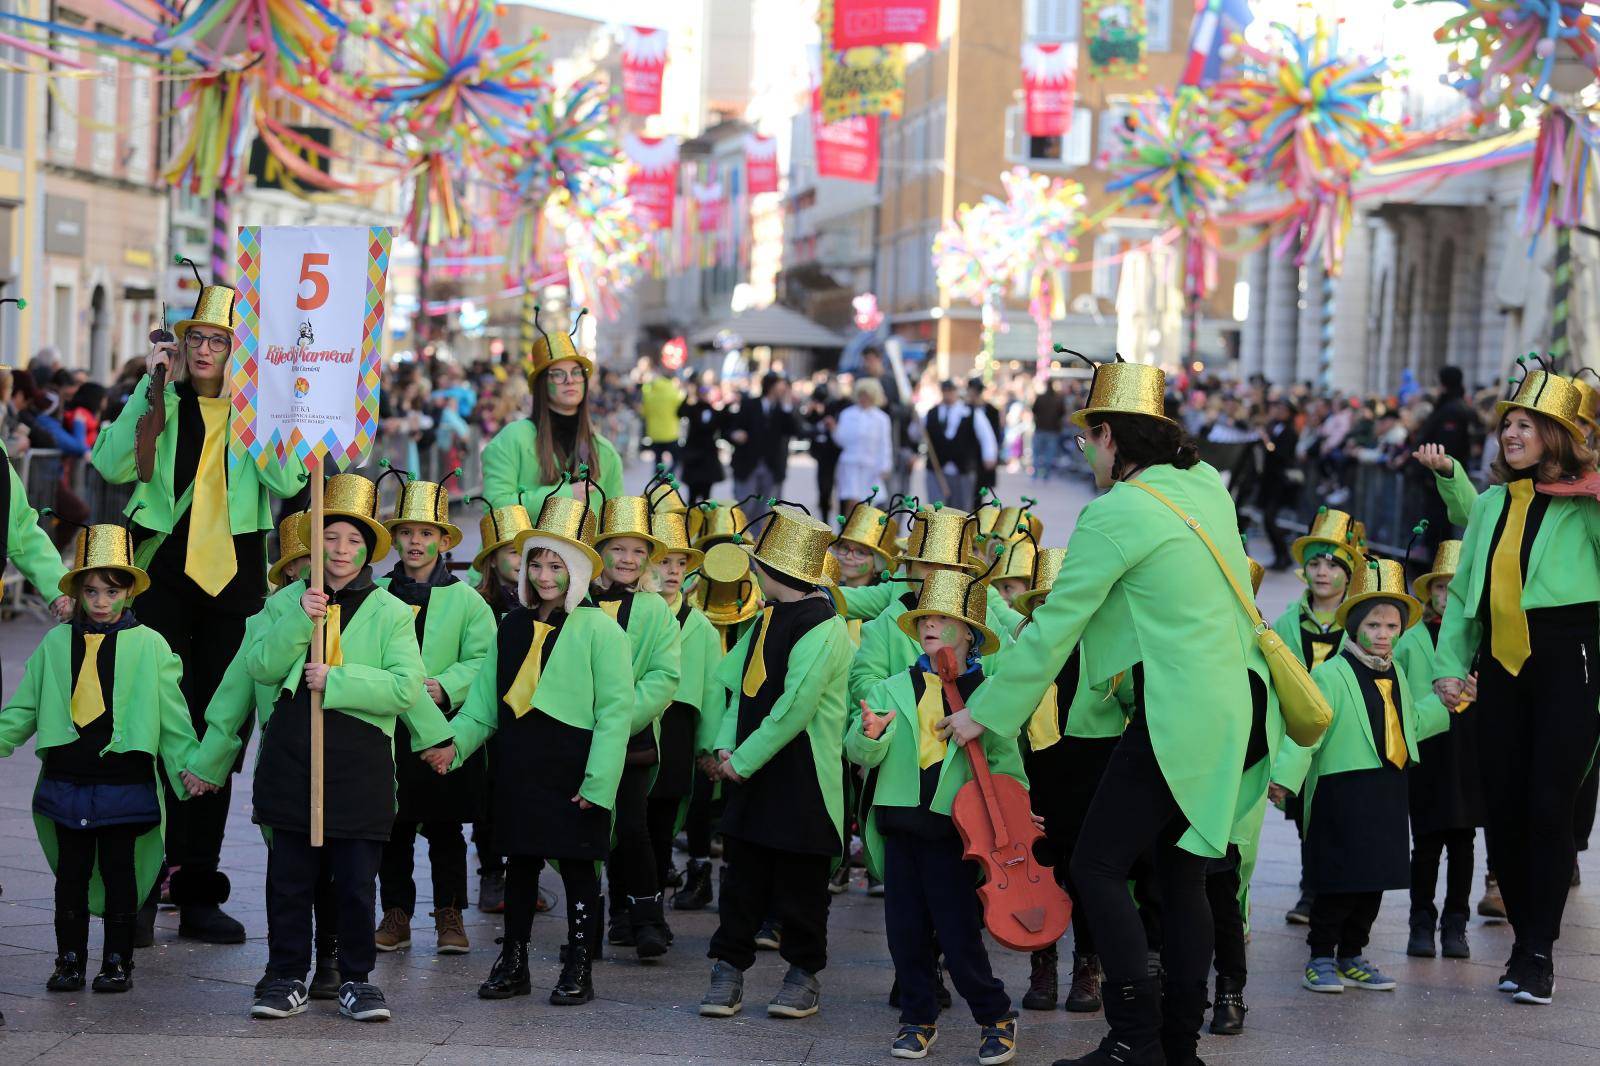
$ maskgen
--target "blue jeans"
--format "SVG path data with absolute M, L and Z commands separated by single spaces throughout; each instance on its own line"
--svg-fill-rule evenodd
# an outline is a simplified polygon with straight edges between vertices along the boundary
M 1036 431 L 1032 439 L 1032 477 L 1049 479 L 1060 460 L 1062 436 L 1060 432 Z

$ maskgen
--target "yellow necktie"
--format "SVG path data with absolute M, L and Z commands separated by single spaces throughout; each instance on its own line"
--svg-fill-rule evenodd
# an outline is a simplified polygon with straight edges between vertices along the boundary
M 614 621 L 618 619 L 622 602 L 620 598 L 615 599 L 603 600 L 598 604 L 604 612 Z
M 324 629 L 324 664 L 330 667 L 342 665 L 341 616 L 340 605 L 335 603 L 327 605 Z
M 1312 642 L 1312 660 L 1311 667 L 1315 668 L 1323 663 L 1337 646 L 1337 642 L 1333 641 L 1326 642 Z
M 542 670 L 543 647 L 550 633 L 554 631 L 554 627 L 544 622 L 535 621 L 532 641 L 522 664 L 502 700 L 517 718 L 524 716 L 531 708 L 531 702 L 539 682 Z
M 230 406 L 228 396 L 200 399 L 199 403 L 204 425 L 204 439 L 192 487 L 189 531 L 184 572 L 209 595 L 217 596 L 235 576 L 237 568 L 229 517 L 225 467 L 226 455 L 226 430 Z
M 745 696 L 753 698 L 767 679 L 767 674 L 764 661 L 764 643 L 774 608 L 768 607 L 763 609 L 759 629 L 752 654 L 743 679 L 742 691 Z
M 1517 676 L 1531 654 L 1530 637 L 1527 618 L 1522 606 L 1523 579 L 1521 553 L 1527 515 L 1534 493 L 1533 479 L 1519 479 L 1508 484 L 1508 511 L 1503 531 L 1492 558 L 1490 576 L 1490 602 L 1493 657 L 1513 676 Z
M 924 672 L 925 689 L 917 704 L 918 724 L 918 746 L 919 768 L 925 769 L 944 760 L 948 746 L 946 741 L 937 736 L 936 725 L 947 716 L 944 705 L 942 683 L 938 675 Z
M 1027 737 L 1030 751 L 1038 752 L 1050 747 L 1061 739 L 1061 733 L 1059 720 L 1058 685 L 1052 682 L 1029 721 L 1027 728 Z
M 84 634 L 84 655 L 71 697 L 71 718 L 77 727 L 82 728 L 100 717 L 106 710 L 98 668 L 97 657 L 104 638 L 104 634 Z
M 863 623 L 863 619 L 846 619 L 847 633 L 854 646 L 859 647 L 861 642 L 861 632 Z
M 1385 758 L 1397 768 L 1404 769 L 1408 761 L 1408 752 L 1399 713 L 1393 699 L 1393 680 L 1379 678 L 1374 680 L 1384 707 L 1384 738 Z

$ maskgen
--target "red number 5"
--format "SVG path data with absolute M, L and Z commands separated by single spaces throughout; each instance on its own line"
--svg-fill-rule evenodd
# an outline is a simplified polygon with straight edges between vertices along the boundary
M 309 280 L 312 284 L 312 293 L 308 296 L 297 296 L 297 308 L 304 311 L 315 310 L 324 304 L 329 294 L 329 282 L 326 274 L 312 268 L 328 266 L 330 256 L 326 253 L 315 253 L 309 252 L 304 254 L 297 291 L 299 286 Z

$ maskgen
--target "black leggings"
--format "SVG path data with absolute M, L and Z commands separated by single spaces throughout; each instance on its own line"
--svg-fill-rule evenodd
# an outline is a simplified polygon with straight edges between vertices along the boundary
M 613 897 L 619 904 L 628 904 L 628 897 L 641 900 L 654 898 L 659 892 L 659 881 L 654 853 L 652 848 L 648 816 L 648 797 L 653 767 L 646 765 L 625 765 L 617 791 L 615 811 L 615 846 L 607 868 Z
M 1206 982 L 1213 950 L 1212 916 L 1206 893 L 1206 859 L 1176 846 L 1188 825 L 1163 775 L 1152 748 L 1144 713 L 1134 716 L 1113 754 L 1088 811 L 1069 867 L 1081 906 L 1086 911 L 1107 980 L 1128 983 L 1147 976 L 1149 941 L 1138 909 L 1128 890 L 1129 875 L 1141 857 L 1154 847 L 1154 869 L 1161 900 L 1164 966 L 1169 982 Z
M 1213 925 L 1215 970 L 1219 979 L 1232 979 L 1242 986 L 1247 978 L 1247 965 L 1243 917 L 1239 903 L 1240 873 L 1236 846 L 1230 846 L 1229 851 L 1234 864 L 1225 869 L 1211 871 L 1206 878 L 1206 886 Z
M 710 859 L 710 848 L 712 836 L 714 783 L 696 767 L 693 786 L 684 826 L 689 858 L 703 861 Z
M 559 871 L 566 897 L 569 943 L 595 949 L 600 943 L 601 900 L 598 874 L 595 860 L 574 859 L 559 861 Z M 505 895 L 505 940 L 525 943 L 529 940 L 537 904 L 540 871 L 544 860 L 534 856 L 510 855 L 507 860 Z
M 100 876 L 105 890 L 105 953 L 131 958 L 132 919 L 139 906 L 134 860 L 135 840 L 152 827 L 148 824 L 117 825 L 91 829 L 75 829 L 56 824 L 57 860 L 55 895 L 55 922 L 59 952 L 76 951 L 81 961 L 87 954 L 89 885 L 98 859 Z
M 1434 903 L 1441 855 L 1448 851 L 1445 895 L 1443 913 L 1445 917 L 1468 918 L 1474 863 L 1475 830 L 1471 828 L 1437 830 L 1427 833 L 1413 833 L 1413 845 L 1410 877 L 1411 923 L 1433 925 L 1439 913 Z
M 658 885 L 664 884 L 672 864 L 671 859 L 672 847 L 679 813 L 684 801 L 682 797 L 650 797 L 647 802 L 647 824 Z

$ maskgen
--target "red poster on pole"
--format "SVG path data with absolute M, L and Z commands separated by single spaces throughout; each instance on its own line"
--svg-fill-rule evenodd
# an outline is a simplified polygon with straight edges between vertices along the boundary
M 834 0 L 833 49 L 842 51 L 857 47 L 871 47 L 895 44 L 916 44 L 931 48 L 936 45 L 939 13 L 939 0 Z
M 622 61 L 622 80 L 625 112 L 632 115 L 647 116 L 659 114 L 661 109 L 662 84 L 667 55 L 667 35 L 665 31 L 647 27 L 626 27 L 623 32 Z
M 633 201 L 635 215 L 662 228 L 672 227 L 679 165 L 679 145 L 674 139 L 641 137 L 630 133 L 623 136 L 623 148 L 630 164 L 628 191 Z
M 718 180 L 703 184 L 696 182 L 691 189 L 695 204 L 698 224 L 697 228 L 699 233 L 714 233 L 722 228 L 727 205 L 722 183 Z
M 745 143 L 747 186 L 750 196 L 777 192 L 779 188 L 776 139 L 752 133 L 747 136 Z
M 1074 108 L 1078 47 L 1076 42 L 1060 43 L 1041 43 L 1025 42 L 1022 47 L 1022 64 L 1027 134 L 1031 137 L 1047 137 L 1064 136 L 1069 132 Z
M 821 117 L 820 89 L 813 93 L 812 121 L 819 177 L 828 177 L 861 182 L 876 182 L 879 168 L 879 118 L 875 116 L 854 116 L 832 124 L 823 124 Z

